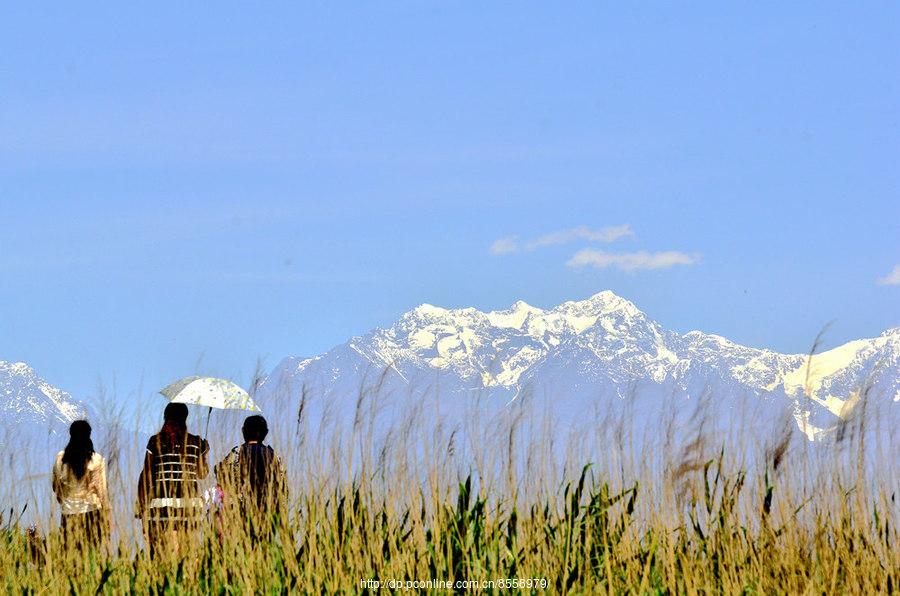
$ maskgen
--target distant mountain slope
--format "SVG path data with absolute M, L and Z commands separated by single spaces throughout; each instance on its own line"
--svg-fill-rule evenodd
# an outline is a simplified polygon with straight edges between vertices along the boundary
M 552 408 L 574 419 L 584 416 L 587 400 L 601 398 L 610 406 L 641 393 L 644 397 L 640 411 L 648 416 L 661 414 L 654 404 L 672 396 L 684 402 L 707 395 L 726 413 L 749 407 L 777 419 L 777 413 L 788 409 L 802 432 L 811 439 L 828 435 L 853 408 L 860 390 L 866 388 L 882 402 L 900 402 L 900 327 L 889 330 L 877 338 L 854 341 L 811 358 L 740 346 L 722 337 L 694 331 L 681 335 L 665 329 L 630 302 L 606 290 L 583 301 L 567 302 L 546 311 L 518 301 L 507 310 L 483 312 L 473 308 L 447 309 L 424 304 L 402 315 L 394 325 L 356 337 L 317 358 L 286 358 L 261 385 L 261 394 L 271 408 L 280 408 L 303 392 L 339 404 L 374 384 L 383 392 L 425 391 L 449 408 L 463 405 L 467 396 L 506 404 L 526 391 L 547 395 Z
M 32 367 L 20 362 L 14 363 L 0 361 L 0 423 L 8 433 L 26 427 L 41 432 L 58 430 L 77 418 L 84 416 L 84 408 L 67 393 L 51 385 L 39 377 Z

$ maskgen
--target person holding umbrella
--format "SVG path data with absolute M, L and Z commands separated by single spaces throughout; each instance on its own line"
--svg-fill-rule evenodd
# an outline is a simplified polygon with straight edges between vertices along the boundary
M 183 542 L 198 534 L 205 510 L 205 504 L 199 493 L 199 482 L 208 475 L 208 460 L 209 446 L 206 440 L 187 431 L 188 407 L 183 403 L 170 403 L 165 408 L 163 425 L 160 431 L 148 440 L 143 467 L 139 478 L 136 516 L 144 522 L 145 533 L 151 558 L 166 550 L 178 556 Z
M 247 392 L 228 380 L 210 377 L 191 376 L 178 380 L 159 392 L 171 402 L 165 407 L 163 428 L 149 440 L 138 488 L 137 516 L 143 520 L 151 557 L 164 549 L 178 556 L 183 540 L 199 536 L 199 530 L 206 514 L 206 503 L 201 496 L 200 483 L 208 474 L 208 460 L 209 446 L 206 439 L 187 432 L 188 404 L 208 408 L 206 420 L 207 435 L 212 409 L 255 411 L 259 409 Z

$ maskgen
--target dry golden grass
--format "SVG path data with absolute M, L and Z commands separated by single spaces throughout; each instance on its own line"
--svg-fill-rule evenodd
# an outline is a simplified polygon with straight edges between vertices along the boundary
M 622 421 L 597 420 L 608 449 L 583 462 L 585 437 L 572 436 L 566 449 L 552 443 L 549 424 L 529 422 L 515 411 L 487 431 L 424 425 L 424 412 L 415 409 L 389 429 L 378 432 L 366 423 L 377 399 L 360 394 L 352 428 L 339 428 L 332 413 L 310 421 L 305 397 L 293 422 L 271 421 L 282 434 L 274 438 L 290 472 L 291 495 L 288 514 L 277 519 L 249 520 L 225 518 L 222 538 L 207 526 L 194 546 L 184 545 L 180 554 L 151 562 L 142 552 L 139 525 L 132 518 L 133 487 L 142 449 L 110 443 L 96 447 L 109 457 L 114 522 L 113 545 L 100 553 L 60 544 L 55 514 L 45 507 L 37 519 L 42 540 L 29 539 L 15 511 L 5 513 L 0 536 L 0 589 L 8 593 L 319 593 L 375 591 L 363 581 L 495 581 L 458 590 L 473 593 L 529 592 L 576 593 L 892 593 L 900 586 L 895 463 L 886 460 L 867 463 L 861 442 L 843 438 L 824 453 L 809 450 L 788 429 L 754 445 L 748 442 L 724 448 L 703 432 L 702 419 L 691 429 L 670 429 L 660 442 L 629 453 Z M 236 431 L 213 427 L 210 437 L 222 437 L 219 454 L 235 439 Z M 253 539 L 262 527 L 275 527 L 269 539 Z

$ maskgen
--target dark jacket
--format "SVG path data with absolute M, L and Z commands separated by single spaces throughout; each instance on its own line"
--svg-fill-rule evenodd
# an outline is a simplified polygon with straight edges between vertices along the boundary
M 239 503 L 244 511 L 248 507 L 257 509 L 268 510 L 284 505 L 287 495 L 287 482 L 284 464 L 271 447 L 258 443 L 245 443 L 234 448 L 215 468 L 216 477 L 225 494 L 226 500 Z
M 174 520 L 195 519 L 203 514 L 204 503 L 200 497 L 199 482 L 208 475 L 208 442 L 196 435 L 187 434 L 175 438 L 174 443 L 160 432 L 148 440 L 143 467 L 139 478 L 137 512 L 139 516 L 153 520 Z

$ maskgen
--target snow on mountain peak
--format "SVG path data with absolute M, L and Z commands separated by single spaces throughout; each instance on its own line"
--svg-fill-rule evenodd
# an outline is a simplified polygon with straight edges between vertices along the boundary
M 68 423 L 84 415 L 84 409 L 65 392 L 53 386 L 39 377 L 33 368 L 22 362 L 11 363 L 0 361 L 0 415 L 4 422 L 11 421 L 18 423 L 26 421 L 49 425 L 60 423 Z
M 609 337 L 621 342 L 630 338 L 650 344 L 655 355 L 672 361 L 675 357 L 663 347 L 659 326 L 649 320 L 630 302 L 609 291 L 603 291 L 583 301 L 569 301 L 547 310 L 532 306 L 520 299 L 507 309 L 484 312 L 474 308 L 449 309 L 423 304 L 402 315 L 396 324 L 388 329 L 372 331 L 371 340 L 353 343 L 354 348 L 374 362 L 393 366 L 397 362 L 443 370 L 452 370 L 464 379 L 479 379 L 483 386 L 513 386 L 526 371 L 560 346 L 589 331 L 593 337 L 584 341 L 605 343 Z
M 547 310 L 519 300 L 506 309 L 484 312 L 474 308 L 446 309 L 425 303 L 402 315 L 396 324 L 385 330 L 376 330 L 352 343 L 353 348 L 375 364 L 451 371 L 461 378 L 479 382 L 482 387 L 513 387 L 540 363 L 567 351 L 576 359 L 590 358 L 596 362 L 588 368 L 624 382 L 648 378 L 660 383 L 667 379 L 678 382 L 699 367 L 707 371 L 702 374 L 729 377 L 755 391 L 780 391 L 794 396 L 811 387 L 817 397 L 810 398 L 833 413 L 839 411 L 847 397 L 833 397 L 836 388 L 849 393 L 848 379 L 857 377 L 845 371 L 879 351 L 892 353 L 894 366 L 897 361 L 897 330 L 889 330 L 876 339 L 853 342 L 814 357 L 809 368 L 805 355 L 790 355 L 739 345 L 721 336 L 694 331 L 681 335 L 666 330 L 643 314 L 633 303 L 607 290 L 580 301 L 568 301 Z
M 11 373 L 21 375 L 34 375 L 34 370 L 24 362 L 5 363 L 7 362 L 0 361 L 0 367 L 3 367 Z
M 531 315 L 539 316 L 543 314 L 544 310 L 532 306 L 523 301 L 519 300 L 512 305 L 509 309 L 496 311 L 491 311 L 484 314 L 492 326 L 517 329 L 521 329 L 526 320 Z
M 427 303 L 423 303 L 415 308 L 412 312 L 422 316 L 440 316 L 444 315 L 449 312 L 448 309 L 443 308 L 432 305 Z
M 890 328 L 881 333 L 880 337 L 885 337 L 891 339 L 895 339 L 900 341 L 900 326 L 896 327 Z
M 854 395 L 871 380 L 877 394 L 900 402 L 900 329 L 889 330 L 877 338 L 852 342 L 810 358 L 802 354 L 784 354 L 740 345 L 720 336 L 694 331 L 682 334 L 667 330 L 646 316 L 631 302 L 607 290 L 583 300 L 566 302 L 545 310 L 519 300 L 506 309 L 485 312 L 474 308 L 447 309 L 425 303 L 403 314 L 391 327 L 371 331 L 313 360 L 286 360 L 280 370 L 301 384 L 317 385 L 324 394 L 337 395 L 358 388 L 372 371 L 393 371 L 395 380 L 406 388 L 427 387 L 455 401 L 468 392 L 508 400 L 524 391 L 545 391 L 556 404 L 564 402 L 577 411 L 579 400 L 612 395 L 624 400 L 634 388 L 689 399 L 709 393 L 727 408 L 746 397 L 765 406 L 788 405 L 801 431 L 811 439 L 826 436 L 854 405 Z
M 584 300 L 578 301 L 567 301 L 558 306 L 554 309 L 562 312 L 570 312 L 589 313 L 598 315 L 619 310 L 623 310 L 633 315 L 640 313 L 636 306 L 629 301 L 608 290 L 604 290 Z
M 424 304 L 402 316 L 398 323 L 386 331 L 376 330 L 360 352 L 375 357 L 374 361 L 401 367 L 405 365 L 448 371 L 486 387 L 517 387 L 525 378 L 532 379 L 541 363 L 556 359 L 590 362 L 581 374 L 603 375 L 621 382 L 636 382 L 645 377 L 657 383 L 671 382 L 687 387 L 691 375 L 701 374 L 706 378 L 728 378 L 755 392 L 779 391 L 793 398 L 801 399 L 808 388 L 812 391 L 806 398 L 836 415 L 842 411 L 852 389 L 851 385 L 874 353 L 896 343 L 897 333 L 888 332 L 875 339 L 855 342 L 815 356 L 808 367 L 806 356 L 779 354 L 773 351 L 742 346 L 720 336 L 694 331 L 681 335 L 666 330 L 650 319 L 631 302 L 608 290 L 579 301 L 568 301 L 546 310 L 518 301 L 505 310 L 483 312 L 473 308 L 449 309 Z M 896 348 L 893 363 L 897 363 Z

